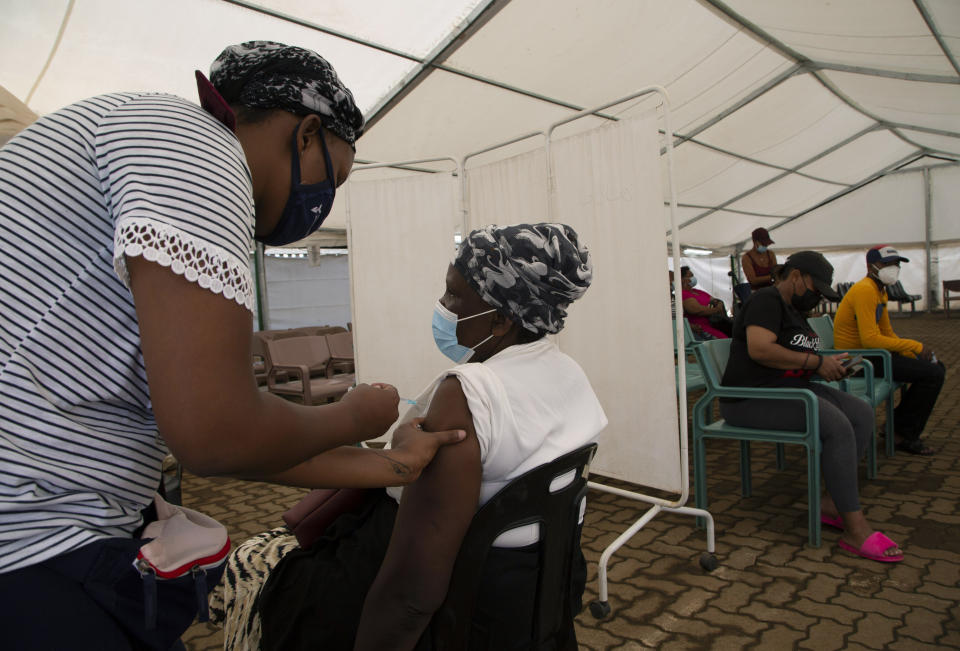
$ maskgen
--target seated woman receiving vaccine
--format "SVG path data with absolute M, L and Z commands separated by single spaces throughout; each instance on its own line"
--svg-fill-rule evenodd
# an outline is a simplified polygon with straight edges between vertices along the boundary
M 435 307 L 432 324 L 437 346 L 457 365 L 441 374 L 419 397 L 407 417 L 425 416 L 424 429 L 461 429 L 468 432 L 465 441 L 442 449 L 416 482 L 401 491 L 392 489 L 369 501 L 361 511 L 342 515 L 310 549 L 290 551 L 274 568 L 259 596 L 263 649 L 331 648 L 384 649 L 429 648 L 428 628 L 433 613 L 444 601 L 456 555 L 475 511 L 514 478 L 594 441 L 608 422 L 588 380 L 579 365 L 544 336 L 561 330 L 568 305 L 584 294 L 593 276 L 590 255 L 570 227 L 558 224 L 525 224 L 503 227 L 487 226 L 468 235 L 446 273 L 446 290 Z M 510 649 L 529 637 L 535 589 L 538 530 L 534 525 L 506 532 L 496 541 L 488 559 L 474 620 L 471 648 Z M 585 583 L 585 563 L 576 549 L 579 571 L 569 592 L 578 602 Z M 557 648 L 577 648 L 572 620 Z

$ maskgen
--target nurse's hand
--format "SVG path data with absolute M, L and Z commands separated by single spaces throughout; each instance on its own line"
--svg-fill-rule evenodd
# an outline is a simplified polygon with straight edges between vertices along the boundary
M 416 418 L 397 427 L 392 437 L 390 449 L 381 451 L 394 462 L 398 481 L 396 485 L 411 483 L 417 479 L 422 471 L 432 460 L 441 446 L 459 442 L 465 438 L 466 434 L 464 430 L 454 430 L 435 432 L 429 432 L 422 429 L 423 418 Z
M 396 388 L 388 384 L 378 383 L 372 385 L 362 384 L 358 385 L 344 396 L 340 402 L 343 407 L 347 409 L 354 422 L 355 441 L 360 441 L 378 437 L 385 433 L 398 417 L 399 396 Z

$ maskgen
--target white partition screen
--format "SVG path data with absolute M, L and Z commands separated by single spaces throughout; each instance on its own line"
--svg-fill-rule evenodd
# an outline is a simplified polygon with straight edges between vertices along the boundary
M 433 340 L 431 325 L 433 306 L 442 294 L 446 269 L 454 254 L 454 233 L 459 223 L 458 180 L 450 174 L 419 174 L 408 177 L 371 181 L 352 180 L 348 184 L 348 223 L 353 323 L 358 382 L 387 382 L 396 386 L 402 397 L 413 398 L 450 363 L 438 350 Z
M 468 232 L 481 226 L 493 223 L 501 225 L 519 223 L 534 223 L 548 221 L 548 200 L 546 159 L 544 147 L 503 160 L 471 168 L 466 171 L 467 220 L 466 227 Z
M 583 298 L 572 306 L 566 328 L 559 335 L 559 346 L 583 366 L 606 411 L 610 423 L 602 435 L 592 472 L 680 494 L 682 487 L 677 400 L 673 354 L 667 268 L 662 229 L 662 191 L 656 116 L 652 114 L 627 120 L 551 142 L 553 220 L 572 225 L 592 251 L 595 280 Z

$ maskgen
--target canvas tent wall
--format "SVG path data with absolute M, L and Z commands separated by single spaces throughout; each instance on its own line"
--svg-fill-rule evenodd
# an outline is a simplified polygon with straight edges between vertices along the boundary
M 206 69 L 224 44 L 265 37 L 306 46 L 326 54 L 354 91 L 372 126 L 359 143 L 359 158 L 369 161 L 463 153 L 506 139 L 654 80 L 666 87 L 674 101 L 681 242 L 726 254 L 735 250 L 757 225 L 773 229 L 779 246 L 797 248 L 842 241 L 858 248 L 873 242 L 918 245 L 943 245 L 957 241 L 954 191 L 960 148 L 960 4 L 952 0 L 614 0 L 587 3 L 582 0 L 343 0 L 320 3 L 234 0 L 5 0 L 0 30 L 0 82 L 40 114 L 89 95 L 116 90 L 161 90 L 195 98 L 192 69 Z M 940 165 L 930 171 L 930 227 L 926 228 L 925 185 L 916 181 L 922 170 L 895 181 L 904 192 L 887 189 L 885 173 L 910 167 Z M 846 196 L 842 224 L 829 210 Z M 608 111 L 584 128 L 619 117 Z M 891 193 L 906 206 L 892 212 Z M 329 224 L 343 228 L 342 209 Z M 820 219 L 832 228 L 813 228 Z

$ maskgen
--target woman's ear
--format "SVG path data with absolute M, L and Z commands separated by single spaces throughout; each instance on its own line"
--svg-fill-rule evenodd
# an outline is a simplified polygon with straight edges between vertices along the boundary
M 304 152 L 308 146 L 314 146 L 321 150 L 322 146 L 319 140 L 322 124 L 318 115 L 310 114 L 303 118 L 302 122 L 299 128 L 297 141 L 298 147 L 300 153 Z
M 513 321 L 496 311 L 493 315 L 491 330 L 491 334 L 500 337 L 506 335 L 515 324 Z

